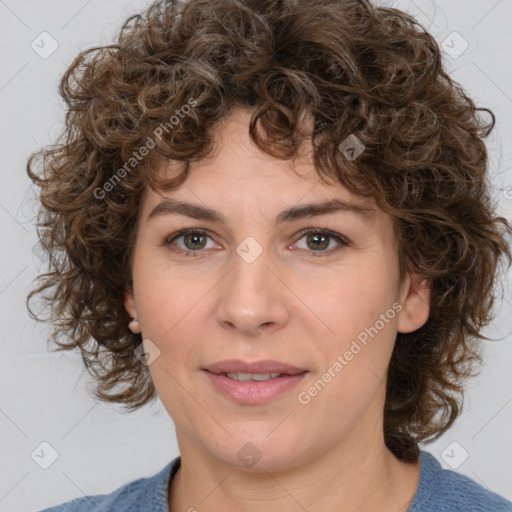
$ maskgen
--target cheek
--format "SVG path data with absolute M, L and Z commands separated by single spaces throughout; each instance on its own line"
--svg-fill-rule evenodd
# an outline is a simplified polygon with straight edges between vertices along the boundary
M 136 289 L 138 313 L 145 329 L 144 336 L 158 340 L 167 345 L 176 339 L 176 333 L 195 324 L 192 319 L 201 307 L 202 298 L 206 296 L 212 287 L 210 280 L 202 279 L 179 272 L 164 259 L 147 254 L 142 252 L 134 267 L 134 280 Z
M 352 265 L 334 273 L 321 281 L 303 281 L 297 294 L 305 299 L 306 303 L 331 330 L 331 334 L 343 338 L 356 335 L 366 328 L 371 326 L 392 306 L 396 299 L 396 283 L 393 273 L 387 268 L 382 265 Z
M 199 396 L 190 380 L 190 375 L 193 370 L 193 361 L 197 361 L 197 341 L 199 334 L 193 330 L 193 324 L 185 322 L 187 317 L 179 321 L 182 316 L 174 315 L 166 317 L 168 322 L 164 319 L 154 320 L 152 328 L 156 333 L 157 329 L 160 334 L 155 336 L 160 351 L 159 356 L 149 367 L 150 374 L 159 398 L 171 417 L 181 423 L 188 416 L 194 411 L 196 402 L 190 396 Z
M 371 395 L 379 387 L 387 369 L 396 337 L 396 319 L 397 313 L 393 306 L 396 300 L 396 287 L 395 276 L 383 264 L 371 266 L 367 265 L 360 269 L 355 266 L 347 267 L 346 271 L 340 272 L 323 287 L 319 286 L 310 287 L 309 296 L 312 302 L 312 309 L 318 311 L 319 328 L 325 335 L 317 336 L 324 366 L 320 371 L 329 371 L 337 376 L 331 380 L 336 384 L 329 385 L 339 401 L 344 402 L 359 398 L 367 392 Z M 324 324 L 329 326 L 329 332 L 325 332 Z

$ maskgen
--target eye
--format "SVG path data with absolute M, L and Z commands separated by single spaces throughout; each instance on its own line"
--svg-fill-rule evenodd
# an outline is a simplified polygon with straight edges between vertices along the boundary
M 327 256 L 349 245 L 349 242 L 339 234 L 326 229 L 308 228 L 299 233 L 299 237 L 295 243 L 295 245 L 304 238 L 306 242 L 306 248 L 300 248 L 300 250 L 308 251 L 315 257 Z M 196 229 L 185 229 L 174 234 L 164 242 L 164 245 L 169 246 L 170 250 L 176 253 L 194 257 L 199 256 L 203 249 L 210 249 L 219 247 L 215 242 L 213 246 L 207 247 L 209 237 L 212 241 L 213 240 L 207 231 Z M 333 240 L 338 246 L 327 250 L 332 245 Z M 180 246 L 176 241 L 182 239 L 183 246 Z M 177 246 L 177 249 L 172 246 Z
M 308 228 L 299 233 L 299 237 L 295 245 L 302 239 L 304 238 L 306 242 L 306 248 L 302 250 L 310 251 L 314 257 L 321 257 L 329 255 L 349 245 L 349 241 L 337 233 L 327 230 L 322 230 L 315 228 Z M 331 244 L 333 240 L 339 245 L 337 247 L 326 250 Z
M 212 239 L 206 231 L 195 229 L 185 229 L 187 230 L 182 230 L 176 233 L 169 239 L 165 240 L 165 245 L 169 246 L 170 250 L 177 253 L 183 254 L 187 256 L 191 255 L 195 257 L 196 256 L 195 252 L 199 252 L 203 249 L 215 248 L 206 246 L 208 238 Z M 184 248 L 174 242 L 179 239 L 183 239 Z M 178 249 L 174 249 L 173 245 L 177 245 Z

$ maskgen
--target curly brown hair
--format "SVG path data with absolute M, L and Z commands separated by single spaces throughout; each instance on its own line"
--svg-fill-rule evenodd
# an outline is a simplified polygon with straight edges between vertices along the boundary
M 384 420 L 385 443 L 403 461 L 417 460 L 419 442 L 435 439 L 450 427 L 462 409 L 463 379 L 473 374 L 481 361 L 482 328 L 490 322 L 502 256 L 512 259 L 505 235 L 512 231 L 506 220 L 496 215 L 488 184 L 486 147 L 482 139 L 494 128 L 495 116 L 488 108 L 477 108 L 461 87 L 445 72 L 438 43 L 414 18 L 398 9 L 374 6 L 367 0 L 191 0 L 153 2 L 142 14 L 129 17 L 120 28 L 116 44 L 94 47 L 81 52 L 65 72 L 58 88 L 67 105 L 65 127 L 56 144 L 32 153 L 27 164 L 28 175 L 41 190 L 37 228 L 41 244 L 49 257 L 49 271 L 36 279 L 41 282 L 26 298 L 31 317 L 40 320 L 30 309 L 30 298 L 48 289 L 56 350 L 79 349 L 87 369 L 95 378 L 94 394 L 99 400 L 121 403 L 131 411 L 157 397 L 148 369 L 133 355 L 142 338 L 128 329 L 129 317 L 123 303 L 123 291 L 132 289 L 131 269 L 140 202 L 145 189 L 169 191 L 186 181 L 190 162 L 202 160 L 212 149 L 213 130 L 235 107 L 253 108 L 249 132 L 256 145 L 275 158 L 293 159 L 305 137 L 312 137 L 315 165 L 320 179 L 332 178 L 362 197 L 372 197 L 395 222 L 401 279 L 410 271 L 422 276 L 431 286 L 430 316 L 424 326 L 409 334 L 398 333 L 388 372 Z M 353 133 L 366 147 L 357 159 L 347 158 L 338 145 Z M 170 181 L 157 171 L 168 158 L 183 163 L 183 172 Z M 300 130 L 305 116 L 314 120 L 310 132 Z M 41 159 L 44 177 L 33 170 Z M 479 110 L 492 116 L 487 122 L 478 116 Z

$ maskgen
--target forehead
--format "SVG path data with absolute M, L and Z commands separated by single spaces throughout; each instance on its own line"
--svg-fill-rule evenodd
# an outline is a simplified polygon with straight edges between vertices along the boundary
M 339 183 L 333 181 L 326 183 L 320 179 L 314 164 L 311 141 L 307 138 L 297 157 L 289 160 L 281 160 L 266 153 L 256 146 L 249 134 L 249 123 L 252 111 L 237 108 L 229 117 L 222 120 L 213 132 L 214 144 L 212 153 L 199 162 L 192 162 L 187 180 L 177 189 L 167 192 L 146 190 L 143 200 L 143 217 L 147 218 L 158 204 L 165 198 L 171 198 L 222 211 L 233 213 L 267 213 L 281 211 L 294 206 L 337 200 L 360 210 L 368 212 L 377 208 L 373 199 L 355 195 Z M 160 169 L 163 175 L 170 178 L 177 175 L 183 169 L 184 163 L 175 161 L 167 161 Z

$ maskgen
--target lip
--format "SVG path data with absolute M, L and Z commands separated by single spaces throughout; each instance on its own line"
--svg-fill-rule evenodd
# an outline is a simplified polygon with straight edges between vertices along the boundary
M 246 404 L 261 404 L 267 402 L 288 391 L 294 387 L 304 378 L 308 371 L 289 364 L 273 360 L 265 360 L 250 362 L 234 359 L 216 362 L 202 370 L 216 389 L 236 402 Z M 226 373 L 279 373 L 284 375 L 265 381 L 253 381 L 247 382 L 237 381 L 224 375 Z
M 247 382 L 237 381 L 221 374 L 216 374 L 204 369 L 203 372 L 217 390 L 239 403 L 256 405 L 265 403 L 290 390 L 298 384 L 305 377 L 308 372 L 306 371 L 292 375 L 285 375 L 264 381 L 253 381 Z M 266 372 L 253 372 L 246 373 L 268 373 Z
M 224 373 L 281 373 L 293 376 L 307 371 L 288 364 L 273 360 L 264 360 L 253 362 L 248 362 L 241 360 L 232 359 L 218 362 L 208 366 L 204 370 L 217 375 Z

